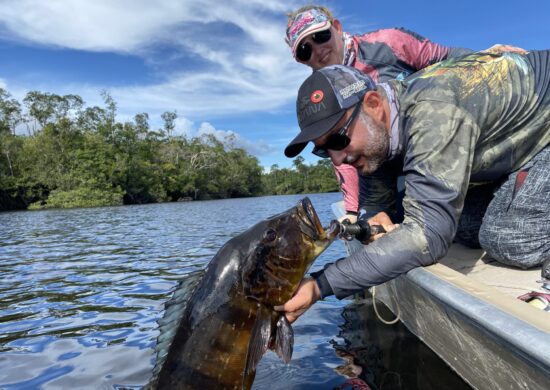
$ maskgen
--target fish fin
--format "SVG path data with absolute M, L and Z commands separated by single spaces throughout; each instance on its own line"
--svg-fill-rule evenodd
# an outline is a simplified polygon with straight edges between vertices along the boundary
M 259 305 L 255 322 L 251 334 L 247 355 L 247 357 L 244 375 L 249 375 L 255 372 L 257 365 L 268 348 L 271 332 L 271 313 L 268 309 L 261 305 Z
M 279 319 L 276 326 L 276 333 L 274 349 L 276 353 L 285 363 L 289 363 L 292 357 L 293 350 L 294 338 L 293 330 L 290 324 L 283 314 Z
M 187 274 L 178 284 L 175 288 L 172 296 L 165 304 L 165 312 L 163 318 L 158 321 L 159 327 L 159 334 L 157 338 L 157 342 L 155 348 L 156 359 L 150 384 L 155 383 L 164 363 L 170 347 L 184 313 L 188 301 L 196 287 L 202 278 L 205 272 L 204 270 L 198 270 Z

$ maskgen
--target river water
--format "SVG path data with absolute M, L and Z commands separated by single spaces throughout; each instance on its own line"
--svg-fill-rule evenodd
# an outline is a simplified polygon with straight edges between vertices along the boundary
M 294 206 L 302 196 L 284 196 L 85 209 L 34 211 L 0 213 L 0 389 L 88 389 L 139 388 L 148 382 L 154 363 L 154 348 L 158 334 L 157 321 L 162 318 L 164 305 L 178 281 L 191 271 L 203 268 L 225 242 L 260 220 Z M 401 325 L 389 329 L 375 320 L 368 298 L 360 303 L 348 300 L 338 301 L 332 297 L 318 303 L 294 324 L 295 346 L 292 362 L 286 366 L 270 351 L 264 356 L 258 367 L 254 389 L 349 389 L 361 382 L 352 378 L 358 375 L 374 389 L 444 389 L 468 388 L 462 381 Z M 330 204 L 340 199 L 340 194 L 333 193 L 309 195 L 325 227 L 332 218 Z M 343 243 L 337 241 L 315 262 L 312 271 L 345 255 Z

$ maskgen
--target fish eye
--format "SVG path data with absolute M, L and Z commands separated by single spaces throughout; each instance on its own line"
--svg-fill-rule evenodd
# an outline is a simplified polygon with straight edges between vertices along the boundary
M 269 242 L 275 241 L 275 240 L 277 237 L 277 232 L 273 229 L 269 229 L 265 231 L 264 235 L 264 239 Z

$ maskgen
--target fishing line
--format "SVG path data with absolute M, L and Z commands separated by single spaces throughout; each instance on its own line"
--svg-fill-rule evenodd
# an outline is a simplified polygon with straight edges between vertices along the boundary
M 374 285 L 371 289 L 373 305 L 374 310 L 377 317 L 381 322 L 388 325 L 392 325 L 396 323 L 400 320 L 400 310 L 399 306 L 397 302 L 395 302 L 395 306 L 397 310 L 397 313 L 396 318 L 390 321 L 384 319 L 379 313 L 377 308 L 376 297 L 376 288 Z

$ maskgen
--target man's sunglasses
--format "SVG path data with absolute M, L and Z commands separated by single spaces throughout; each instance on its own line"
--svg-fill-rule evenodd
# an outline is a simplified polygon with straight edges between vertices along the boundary
M 342 128 L 335 133 L 331 134 L 323 145 L 315 146 L 312 151 L 312 153 L 319 157 L 324 158 L 329 158 L 330 156 L 327 150 L 335 150 L 337 151 L 342 150 L 347 147 L 350 143 L 351 139 L 347 136 L 347 132 L 350 126 L 359 112 L 361 106 L 361 102 L 358 102 L 352 114 L 348 119 Z
M 310 60 L 312 53 L 312 47 L 310 43 L 306 42 L 298 45 L 296 52 L 296 58 L 301 61 L 306 62 Z M 311 35 L 311 40 L 317 44 L 321 44 L 327 42 L 331 39 L 332 34 L 330 29 L 317 32 Z

